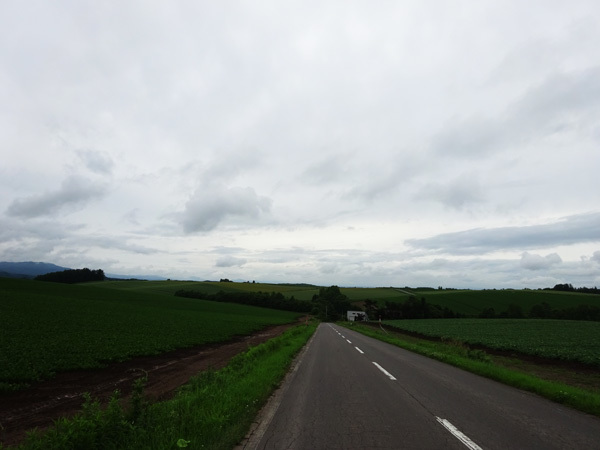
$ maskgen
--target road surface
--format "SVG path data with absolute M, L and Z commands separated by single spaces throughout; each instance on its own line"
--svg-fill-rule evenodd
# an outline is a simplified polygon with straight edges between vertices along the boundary
M 286 382 L 266 409 L 261 424 L 243 448 L 250 449 L 455 449 L 459 450 L 496 449 L 600 449 L 600 419 L 576 411 L 524 392 L 387 344 L 333 324 L 321 324 Z

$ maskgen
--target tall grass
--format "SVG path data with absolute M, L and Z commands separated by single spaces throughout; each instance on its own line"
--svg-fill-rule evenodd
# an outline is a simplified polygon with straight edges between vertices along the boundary
M 444 342 L 433 342 L 421 340 L 413 340 L 409 341 L 366 325 L 353 324 L 350 328 L 363 334 L 405 349 L 452 365 L 471 372 L 523 390 L 529 391 L 551 400 L 600 417 L 600 394 L 594 392 L 560 383 L 540 379 L 534 376 L 495 365 L 485 352 L 478 350 L 472 350 L 459 341 L 451 340 Z M 346 326 L 343 322 L 339 325 Z
M 134 407 L 123 409 L 116 393 L 107 408 L 101 408 L 99 404 L 88 398 L 81 413 L 73 419 L 57 421 L 56 426 L 44 434 L 37 432 L 31 433 L 18 448 L 23 450 L 108 449 L 175 449 L 181 447 L 216 449 L 230 449 L 243 439 L 253 420 L 272 392 L 284 377 L 295 355 L 304 345 L 316 329 L 316 324 L 297 326 L 259 346 L 254 347 L 232 359 L 228 366 L 221 370 L 204 372 L 182 387 L 173 399 L 149 405 L 133 401 Z

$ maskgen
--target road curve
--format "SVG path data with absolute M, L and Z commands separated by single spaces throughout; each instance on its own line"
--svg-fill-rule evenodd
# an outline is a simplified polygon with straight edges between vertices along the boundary
M 321 324 L 274 402 L 268 405 L 266 419 L 245 445 L 244 449 L 472 449 L 600 449 L 600 419 L 551 402 L 529 393 L 518 390 L 376 340 L 334 324 Z

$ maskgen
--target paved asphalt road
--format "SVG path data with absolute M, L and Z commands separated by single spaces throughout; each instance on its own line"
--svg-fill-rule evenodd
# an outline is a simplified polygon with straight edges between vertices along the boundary
M 381 342 L 332 324 L 321 324 L 302 355 L 295 369 L 267 409 L 267 417 L 244 448 L 317 450 L 325 449 L 430 449 L 600 449 L 600 419 L 558 405 L 533 395 L 486 379 Z

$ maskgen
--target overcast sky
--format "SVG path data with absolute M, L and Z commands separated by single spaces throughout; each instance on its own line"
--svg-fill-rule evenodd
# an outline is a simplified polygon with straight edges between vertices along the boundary
M 0 10 L 0 261 L 46 261 L 72 268 L 101 268 L 108 273 L 158 275 L 175 279 L 231 279 L 350 286 L 438 286 L 462 288 L 544 287 L 567 282 L 577 286 L 600 286 L 600 4 L 597 0 L 463 1 L 160 1 L 2 0 Z

